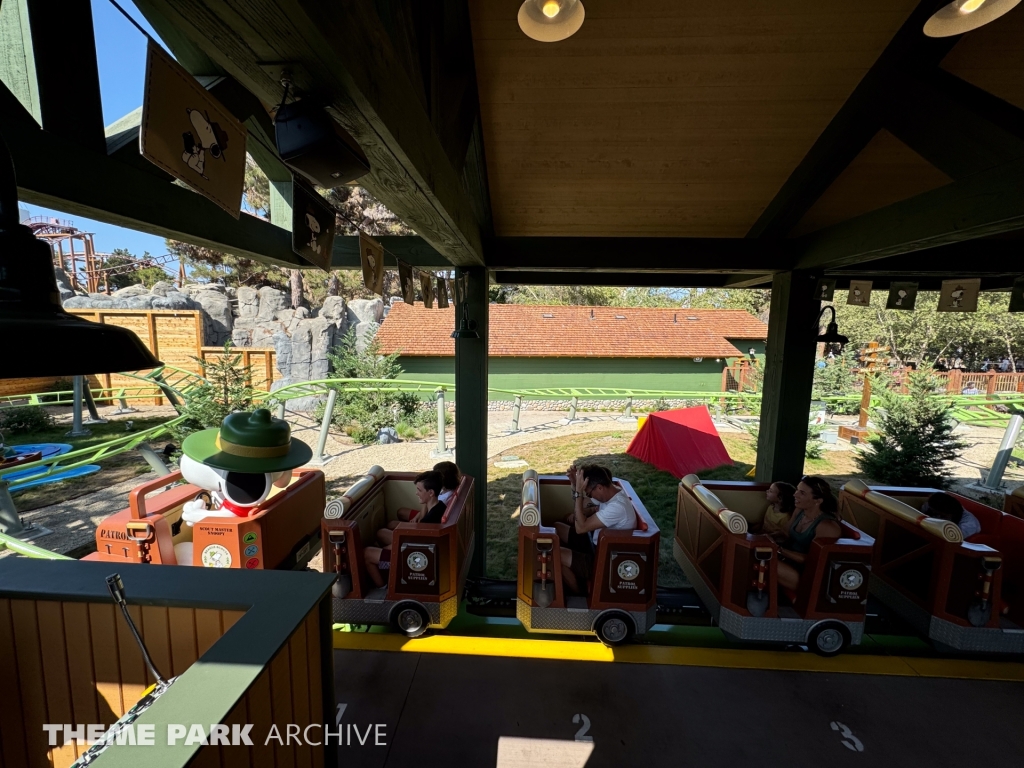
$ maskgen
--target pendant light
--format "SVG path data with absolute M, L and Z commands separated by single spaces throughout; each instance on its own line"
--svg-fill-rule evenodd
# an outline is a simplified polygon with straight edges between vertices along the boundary
M 528 37 L 541 42 L 555 42 L 563 40 L 573 35 L 581 28 L 585 14 L 582 0 L 525 0 L 520 8 L 518 15 L 519 26 Z
M 948 37 L 964 33 L 978 28 L 1002 16 L 1019 4 L 1022 0 L 954 0 L 931 16 L 924 26 L 924 34 L 930 37 Z
M 824 353 L 826 358 L 830 352 L 836 355 L 840 355 L 845 345 L 849 342 L 849 338 L 839 333 L 836 319 L 836 315 L 834 306 L 828 305 L 823 307 L 820 313 L 815 327 L 820 331 L 821 320 L 827 311 L 831 311 L 831 318 L 824 333 L 819 333 L 816 338 L 816 343 L 825 343 L 825 348 Z
M 479 339 L 480 336 L 476 329 L 477 325 L 475 321 L 471 320 L 469 316 L 468 306 L 468 302 L 463 299 L 462 306 L 462 315 L 460 321 L 459 328 L 452 332 L 451 338 L 456 339 Z
M 65 312 L 61 305 L 49 246 L 34 236 L 29 228 L 19 224 L 17 190 L 13 166 L 6 143 L 0 137 L 0 337 L 3 341 L 3 351 L 0 355 L 0 378 L 65 376 L 123 372 L 155 368 L 162 365 L 132 332 L 123 328 L 90 322 Z

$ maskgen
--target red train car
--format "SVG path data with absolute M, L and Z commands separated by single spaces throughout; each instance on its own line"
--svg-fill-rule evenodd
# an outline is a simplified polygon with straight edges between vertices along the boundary
M 921 505 L 936 489 L 893 487 L 870 487 L 856 479 L 845 484 L 839 498 L 840 512 L 876 538 L 870 583 L 871 592 L 941 648 L 959 651 L 1002 653 L 1024 653 L 1024 519 L 1000 511 L 963 496 L 953 494 L 979 521 L 983 530 L 965 542 L 958 526 L 947 521 L 928 517 L 920 512 Z
M 566 595 L 561 576 L 559 538 L 552 524 L 573 512 L 572 490 L 567 477 L 542 475 L 528 469 L 524 474 L 519 534 L 517 590 L 517 617 L 528 631 L 540 633 L 594 634 L 607 645 L 619 645 L 647 632 L 655 623 L 658 558 L 660 530 L 629 483 L 616 478 L 615 482 L 632 501 L 638 524 L 634 531 L 599 530 L 595 551 L 594 577 L 589 580 L 587 594 L 579 596 Z
M 759 526 L 767 507 L 765 493 L 770 484 L 722 481 L 704 481 L 690 474 L 679 483 L 673 553 L 700 598 L 726 635 L 737 640 L 806 644 L 820 655 L 833 656 L 852 644 L 859 644 L 863 636 L 873 538 L 849 523 L 841 522 L 843 537 L 836 540 L 813 540 L 796 591 L 780 598 L 777 577 L 777 545 L 765 535 L 750 533 L 751 527 Z
M 396 520 L 399 508 L 418 508 L 414 480 L 416 472 L 386 472 L 376 465 L 340 498 L 328 502 L 322 522 L 322 535 L 324 550 L 324 572 L 338 574 L 333 601 L 334 622 L 352 624 L 388 624 L 409 637 L 419 636 L 431 628 L 445 628 L 456 615 L 474 549 L 474 479 L 464 475 L 454 497 L 450 499 L 441 524 L 400 523 L 394 531 L 391 563 L 385 587 L 374 587 L 364 563 L 363 547 L 374 545 L 376 532 Z

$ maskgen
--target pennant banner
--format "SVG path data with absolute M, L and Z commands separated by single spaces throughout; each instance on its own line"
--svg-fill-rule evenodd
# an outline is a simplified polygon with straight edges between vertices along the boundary
M 831 302 L 833 300 L 836 283 L 836 279 L 828 279 L 822 278 L 818 280 L 816 291 L 816 298 L 821 301 Z
M 895 282 L 891 284 L 886 305 L 886 309 L 895 310 L 913 310 L 915 306 L 918 290 L 918 283 L 912 282 Z
M 1008 311 L 1011 312 L 1024 312 L 1024 277 L 1019 277 L 1014 282 L 1011 294 Z
M 963 279 L 959 280 L 947 280 L 942 282 L 938 307 L 938 312 L 973 312 L 977 310 L 978 295 L 980 291 L 980 279 Z
M 412 266 L 399 260 L 398 265 L 400 284 L 404 302 L 410 305 L 414 305 L 415 301 L 415 290 L 413 282 Z
M 143 111 L 140 130 L 140 152 L 148 160 L 214 202 L 235 218 L 239 218 L 245 170 L 247 132 L 244 126 L 189 73 L 169 56 L 160 46 L 150 42 L 148 46 Z
M 359 237 L 360 257 L 365 289 L 383 297 L 384 253 L 383 246 L 370 236 L 360 232 Z
M 452 280 L 452 285 L 455 303 L 457 307 L 461 305 L 464 300 L 463 283 L 461 277 L 454 277 Z
M 847 303 L 848 305 L 861 306 L 869 306 L 872 285 L 872 281 L 867 281 L 851 280 Z
M 300 257 L 327 272 L 331 271 L 336 216 L 333 207 L 312 189 L 304 183 L 293 177 L 292 222 L 292 248 Z
M 437 276 L 437 301 L 439 309 L 447 309 L 449 306 L 449 302 L 447 282 L 445 278 L 441 276 Z
M 433 309 L 433 274 L 428 272 L 420 272 L 421 292 L 423 298 L 424 306 L 429 309 Z

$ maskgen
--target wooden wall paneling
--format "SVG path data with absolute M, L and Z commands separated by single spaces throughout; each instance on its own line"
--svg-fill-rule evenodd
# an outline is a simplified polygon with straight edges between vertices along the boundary
M 100 713 L 93 660 L 92 638 L 90 633 L 89 608 L 87 603 L 73 602 L 63 602 L 62 607 L 65 634 L 67 663 L 71 695 L 72 717 L 69 722 L 77 724 L 97 724 L 112 725 L 116 718 L 111 719 L 110 712 Z M 80 746 L 78 751 L 80 755 L 88 747 Z
M 0 762 L 4 768 L 18 768 L 29 764 L 26 742 L 25 726 L 20 707 L 15 705 L 20 703 L 19 661 L 15 646 L 15 638 L 10 599 L 0 599 L 0 691 L 6 692 L 0 695 Z
M 222 633 L 227 633 L 228 630 L 244 616 L 245 611 L 225 610 L 221 611 Z
M 190 608 L 169 607 L 168 612 L 168 618 L 171 648 L 171 666 L 168 674 L 175 676 L 183 674 L 198 658 L 196 632 L 195 611 Z
M 117 635 L 123 711 L 126 711 L 137 703 L 152 681 L 137 643 L 120 610 L 118 608 L 115 621 Z M 128 610 L 141 635 L 145 638 L 145 627 L 140 606 L 129 605 Z
M 42 600 L 36 603 L 41 658 L 43 667 L 44 684 L 47 706 L 47 722 L 74 724 L 64 619 L 61 602 Z M 78 756 L 75 743 L 61 744 L 62 739 L 58 739 L 58 745 L 52 749 L 51 758 L 56 766 L 69 766 Z
M 36 606 L 36 602 L 29 600 L 11 600 L 10 604 L 20 687 L 18 693 L 25 725 L 25 737 L 27 756 L 27 766 L 34 768 L 38 766 L 47 768 L 51 765 L 46 734 L 41 728 L 30 727 L 30 724 L 51 722 L 48 717 Z
M 206 652 L 223 634 L 220 611 L 213 609 L 195 609 L 195 620 L 197 647 L 197 652 L 200 659 Z
M 1024 49 L 1021 45 L 1021 40 L 1024 35 L 1024 13 L 1018 10 L 1010 13 L 996 21 L 962 36 L 950 53 L 942 60 L 941 67 L 952 74 L 1024 110 L 1024 79 L 1020 76 L 1024 68 Z
M 292 684 L 289 649 L 287 643 L 275 656 L 270 665 L 270 681 L 272 720 L 281 731 L 282 738 L 284 738 L 284 724 L 295 722 L 292 703 L 291 688 Z M 296 757 L 293 745 L 283 744 L 275 741 L 276 765 L 280 768 L 296 768 Z
M 252 768 L 252 753 L 256 744 L 261 743 L 250 735 L 251 739 L 254 743 L 254 748 L 243 744 L 217 747 L 220 754 L 220 765 L 224 768 Z M 248 718 L 248 711 L 246 699 L 244 695 L 222 722 L 227 726 L 238 725 L 243 726 L 247 723 L 251 722 Z
M 319 610 L 314 610 L 307 617 L 305 621 L 305 633 L 306 643 L 305 656 L 308 666 L 309 722 L 322 724 L 327 723 L 334 719 L 334 712 L 325 717 L 323 706 L 321 648 L 320 637 Z M 312 760 L 313 768 L 323 768 L 324 760 L 323 750 L 315 748 L 312 752 Z
M 294 631 L 289 640 L 287 647 L 290 657 L 292 700 L 293 722 L 304 728 L 310 721 L 309 689 L 307 655 L 306 630 L 304 622 Z M 296 748 L 296 764 L 298 768 L 312 768 L 311 748 L 304 743 Z
M 221 768 L 221 752 L 219 748 L 207 746 L 199 750 L 188 764 L 188 768 Z
M 88 611 L 94 675 L 97 694 L 97 703 L 102 716 L 108 711 L 112 716 L 111 724 L 123 715 L 125 710 L 121 692 L 121 670 L 117 623 L 123 621 L 119 611 L 114 604 L 88 603 Z
M 172 663 L 172 651 L 168 609 L 161 606 L 142 606 L 142 613 L 144 630 L 143 637 L 152 660 L 159 673 L 166 678 L 171 677 Z
M 271 726 L 274 721 L 270 680 L 270 668 L 266 667 L 246 693 L 246 703 L 249 722 L 253 724 L 252 730 L 254 745 L 261 745 L 265 742 Z M 274 768 L 276 764 L 274 750 L 265 748 L 253 749 L 252 756 L 253 768 Z

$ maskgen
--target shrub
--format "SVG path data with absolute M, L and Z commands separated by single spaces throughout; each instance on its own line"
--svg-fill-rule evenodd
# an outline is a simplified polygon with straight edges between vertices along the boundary
M 37 406 L 27 406 L 0 410 L 0 433 L 8 438 L 14 435 L 28 434 L 45 430 L 54 427 L 54 418 L 43 409 Z
M 207 361 L 196 358 L 202 369 L 205 382 L 192 389 L 180 413 L 187 418 L 174 429 L 175 436 L 180 439 L 195 431 L 220 426 L 225 416 L 234 412 L 251 410 L 254 406 L 254 391 L 251 385 L 251 366 L 241 365 L 242 355 L 232 353 L 232 345 L 230 341 L 224 344 L 224 354 L 214 361 Z
M 861 470 L 876 481 L 889 485 L 946 487 L 951 479 L 947 463 L 956 460 L 966 444 L 952 435 L 955 425 L 950 416 L 949 400 L 934 394 L 934 378 L 925 372 L 910 374 L 907 381 L 908 396 L 901 396 L 893 389 L 876 380 L 872 393 L 879 399 L 879 407 L 872 413 L 877 433 L 868 438 L 866 447 L 857 455 L 856 460 Z
M 401 420 L 414 429 L 418 424 L 418 413 L 421 409 L 421 401 L 416 394 L 381 391 L 347 392 L 337 385 L 338 397 L 331 423 L 361 444 L 376 443 L 380 429 L 389 427 L 396 428 Z M 396 379 L 403 369 L 397 362 L 398 353 L 385 356 L 380 355 L 378 342 L 374 339 L 362 353 L 357 350 L 354 331 L 350 331 L 337 346 L 327 353 L 334 378 Z M 322 420 L 325 405 L 320 403 L 315 410 L 314 417 Z
M 74 386 L 73 380 L 65 378 L 60 378 L 55 380 L 47 391 L 54 393 L 72 391 Z M 58 395 L 54 394 L 50 395 L 46 394 L 42 394 L 39 398 L 41 402 L 54 402 L 58 400 Z

